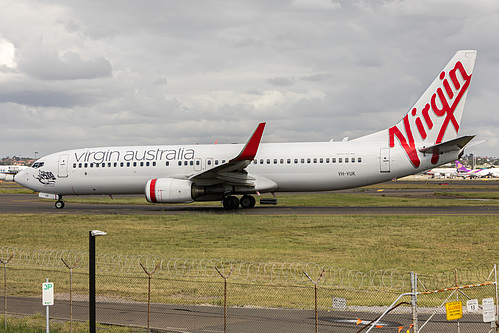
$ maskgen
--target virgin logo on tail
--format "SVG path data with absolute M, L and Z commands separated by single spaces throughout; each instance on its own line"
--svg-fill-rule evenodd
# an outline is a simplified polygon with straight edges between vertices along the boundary
M 420 161 L 416 147 L 413 132 L 414 130 L 420 137 L 423 142 L 427 139 L 429 132 L 438 131 L 435 142 L 431 142 L 432 145 L 441 143 L 448 127 L 451 123 L 457 134 L 459 127 L 459 122 L 455 117 L 454 113 L 461 99 L 469 87 L 472 75 L 467 73 L 461 61 L 457 61 L 453 69 L 446 73 L 442 71 L 439 77 L 443 86 L 436 89 L 430 99 L 421 110 L 413 109 L 403 119 L 403 128 L 401 129 L 396 125 L 389 129 L 389 144 L 392 149 L 395 145 L 395 136 L 415 168 L 419 167 Z M 433 119 L 437 120 L 442 117 L 445 117 L 439 128 L 434 128 L 434 123 Z M 431 162 L 435 165 L 438 161 L 438 154 L 433 154 Z

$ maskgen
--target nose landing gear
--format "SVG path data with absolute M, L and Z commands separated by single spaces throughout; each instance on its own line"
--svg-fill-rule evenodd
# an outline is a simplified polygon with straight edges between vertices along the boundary
M 55 203 L 55 207 L 56 209 L 60 209 L 64 208 L 65 204 L 62 198 L 62 196 L 59 196 L 59 198 Z

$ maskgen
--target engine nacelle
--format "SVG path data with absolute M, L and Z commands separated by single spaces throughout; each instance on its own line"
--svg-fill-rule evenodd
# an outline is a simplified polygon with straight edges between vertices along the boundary
M 15 180 L 14 179 L 14 175 L 12 174 L 0 173 L 0 180 L 11 181 Z
M 145 193 L 147 201 L 153 203 L 186 203 L 194 201 L 193 194 L 193 189 L 195 185 L 192 181 L 179 179 L 167 178 L 150 179 L 146 184 Z

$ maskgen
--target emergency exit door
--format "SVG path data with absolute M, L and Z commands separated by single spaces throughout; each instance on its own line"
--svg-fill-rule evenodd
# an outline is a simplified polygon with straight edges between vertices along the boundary
M 390 171 L 390 149 L 388 148 L 381 148 L 380 151 L 380 172 L 383 173 L 389 173 Z

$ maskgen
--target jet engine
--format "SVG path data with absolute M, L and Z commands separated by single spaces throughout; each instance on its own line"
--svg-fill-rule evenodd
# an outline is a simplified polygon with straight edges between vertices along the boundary
M 198 196 L 195 192 L 196 186 L 192 181 L 188 180 L 169 178 L 158 178 L 149 180 L 146 185 L 145 192 L 147 201 L 153 203 L 185 203 L 192 202 Z

